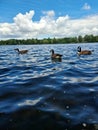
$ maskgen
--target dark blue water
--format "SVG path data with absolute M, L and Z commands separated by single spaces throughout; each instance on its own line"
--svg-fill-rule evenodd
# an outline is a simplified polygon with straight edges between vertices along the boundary
M 70 44 L 48 45 L 37 45 L 5 46 L 0 46 L 0 130 L 60 130 L 98 130 L 98 43 L 89 44 Z M 78 45 L 79 45 L 84 49 L 90 49 L 95 51 L 91 54 L 93 55 L 83 56 L 78 57 L 76 53 Z M 54 49 L 58 53 L 63 54 L 62 62 L 51 61 L 50 54 L 50 49 Z M 17 54 L 14 49 L 18 47 L 20 49 L 27 49 L 29 50 L 28 54 L 20 55 Z

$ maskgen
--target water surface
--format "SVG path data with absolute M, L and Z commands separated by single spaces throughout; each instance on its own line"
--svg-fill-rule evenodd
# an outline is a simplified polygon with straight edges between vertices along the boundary
M 79 130 L 98 130 L 98 43 L 93 43 L 87 44 L 73 44 L 41 45 L 22 45 L 18 46 L 14 45 L 8 46 L 0 46 L 0 130 L 22 130 L 20 129 L 29 130 L 74 130 L 72 129 Z M 63 54 L 62 62 L 57 62 L 51 61 L 50 54 L 50 49 L 54 49 L 58 53 Z M 94 51 L 92 55 L 82 56 L 77 56 L 77 48 L 79 45 L 84 49 L 89 49 Z M 18 47 L 20 49 L 27 49 L 29 50 L 28 54 L 20 55 L 17 54 L 14 49 Z

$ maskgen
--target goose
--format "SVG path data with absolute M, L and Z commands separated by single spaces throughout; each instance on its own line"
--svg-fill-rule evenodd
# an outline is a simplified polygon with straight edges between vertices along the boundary
M 61 59 L 62 57 L 62 55 L 60 54 L 54 53 L 54 50 L 52 49 L 50 50 L 51 54 L 51 58 L 54 59 Z
M 92 54 L 92 51 L 94 50 L 81 50 L 81 47 L 79 45 L 77 49 L 78 55 L 88 55 Z
M 20 50 L 17 48 L 15 49 L 13 50 L 15 50 L 19 53 L 17 54 L 25 54 L 29 51 L 27 50 Z

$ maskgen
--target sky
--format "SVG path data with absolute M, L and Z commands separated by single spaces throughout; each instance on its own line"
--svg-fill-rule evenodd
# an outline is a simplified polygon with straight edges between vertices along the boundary
M 76 37 L 80 35 L 82 36 L 94 34 L 92 35 L 98 35 L 98 0 L 0 0 L 0 40 L 15 39 L 30 39 L 35 38 L 39 39 L 48 38 L 53 38 Z

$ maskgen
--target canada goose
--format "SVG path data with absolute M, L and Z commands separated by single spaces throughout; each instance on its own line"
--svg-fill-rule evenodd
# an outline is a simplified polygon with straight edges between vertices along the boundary
M 92 54 L 92 51 L 94 50 L 81 50 L 81 47 L 79 45 L 77 49 L 78 55 L 88 55 Z
M 19 53 L 17 54 L 24 54 L 28 52 L 28 50 L 20 50 L 17 48 L 15 49 L 13 50 L 15 50 Z
M 62 55 L 60 54 L 54 53 L 54 50 L 52 49 L 50 50 L 51 54 L 51 58 L 54 59 L 61 59 Z

